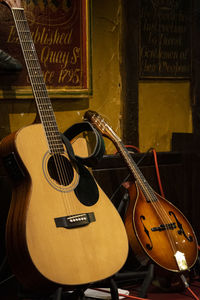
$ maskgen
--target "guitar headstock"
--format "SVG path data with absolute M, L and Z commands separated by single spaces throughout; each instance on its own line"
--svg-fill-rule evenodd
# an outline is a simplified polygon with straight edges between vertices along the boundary
M 21 0 L 0 0 L 0 3 L 6 4 L 8 6 L 12 9 L 13 8 L 22 8 Z
M 85 113 L 84 118 L 85 118 L 98 130 L 105 136 L 111 139 L 112 140 L 120 140 L 119 138 L 113 130 L 105 121 L 98 113 L 94 111 L 89 110 Z

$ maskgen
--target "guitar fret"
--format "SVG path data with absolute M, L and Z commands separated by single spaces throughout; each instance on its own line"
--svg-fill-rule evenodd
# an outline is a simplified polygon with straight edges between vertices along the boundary
M 53 142 L 55 144 L 60 144 L 60 140 L 61 142 L 60 137 L 60 136 L 55 135 L 55 132 L 49 133 L 51 132 L 47 132 L 45 133 L 49 136 L 47 137 L 51 137 L 49 138 L 53 137 L 53 140 L 50 141 Z
M 40 75 L 34 74 L 33 79 L 32 77 L 33 82 L 34 80 L 43 79 L 42 75 Z M 35 81 L 35 83 L 36 83 L 36 82 Z
M 28 45 L 26 42 L 24 46 L 23 44 L 24 51 L 33 51 L 34 45 L 35 44 L 31 44 L 32 48 L 31 50 L 29 43 Z
M 45 83 L 42 71 L 39 63 L 38 58 L 29 28 L 24 12 L 24 10 L 12 9 L 13 14 L 18 34 L 23 52 L 25 61 L 30 79 L 37 106 L 44 128 L 49 146 L 50 151 L 55 151 L 61 153 L 64 151 L 62 140 L 57 126 L 54 114 Z
M 59 142 L 58 140 L 56 144 L 55 140 L 51 140 L 48 136 L 47 138 L 49 139 L 49 145 L 50 145 L 55 148 L 61 148 L 59 149 L 63 148 L 63 144 L 61 139 Z
M 46 131 L 51 132 L 52 132 L 54 131 L 56 136 L 57 133 L 56 130 L 57 132 L 57 125 L 51 126 L 53 125 L 49 124 L 47 125 L 46 123 L 45 128 L 46 126 Z
M 31 41 L 23 40 L 21 38 L 22 45 L 24 42 L 25 45 L 30 44 L 34 45 L 32 41 L 30 40 Z M 20 35 L 20 32 L 19 33 Z
M 61 142 L 60 135 L 56 135 L 58 134 L 54 132 L 56 131 L 48 132 L 50 131 L 46 132 L 46 134 L 48 137 L 49 138 L 52 140 L 50 141 L 56 144 L 60 144 Z
M 46 89 L 40 89 L 40 90 L 35 93 L 46 92 L 47 92 Z M 34 86 L 38 84 L 33 83 Z M 39 86 L 38 88 L 40 88 Z
M 47 122 L 52 120 L 53 114 L 52 113 L 46 114 L 46 112 L 44 116 L 43 117 L 44 122 L 46 119 Z
M 27 41 L 26 39 L 22 39 L 21 37 L 21 42 L 23 45 L 23 43 L 25 44 L 30 43 L 28 44 L 33 44 L 32 41 Z
M 33 84 L 35 88 L 36 86 L 39 90 L 38 89 L 37 93 L 44 92 L 46 92 L 46 87 L 45 90 L 43 86 L 40 85 L 42 84 L 34 83 Z
M 25 53 L 30 52 L 34 54 L 35 54 L 33 50 L 31 49 L 27 49 L 25 50 L 24 48 L 24 51 Z
M 19 34 L 24 33 L 28 33 L 30 36 L 30 32 L 27 30 L 22 31 L 24 30 L 20 30 L 19 32 L 21 33 Z M 17 20 L 17 22 L 18 22 L 18 21 Z
M 27 62 L 36 61 L 38 60 L 35 58 L 27 58 Z

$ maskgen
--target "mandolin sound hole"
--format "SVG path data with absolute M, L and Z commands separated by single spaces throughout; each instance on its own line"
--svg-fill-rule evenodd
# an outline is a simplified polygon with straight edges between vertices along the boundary
M 66 157 L 59 154 L 54 154 L 49 158 L 47 166 L 50 177 L 54 180 L 59 184 L 65 186 L 69 185 L 72 181 L 74 176 L 74 172 L 72 166 L 70 162 Z

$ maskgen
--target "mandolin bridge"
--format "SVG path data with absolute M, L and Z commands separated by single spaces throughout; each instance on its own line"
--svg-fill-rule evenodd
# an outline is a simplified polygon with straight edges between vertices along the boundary
M 91 212 L 89 213 L 77 214 L 73 215 L 56 218 L 54 219 L 55 221 L 56 227 L 61 227 L 69 229 L 71 229 L 88 225 L 92 222 L 96 221 L 95 216 L 93 212 Z
M 168 230 L 172 230 L 176 228 L 176 224 L 174 223 L 170 223 L 168 224 L 161 224 L 160 226 L 151 228 L 152 231 L 161 231 Z

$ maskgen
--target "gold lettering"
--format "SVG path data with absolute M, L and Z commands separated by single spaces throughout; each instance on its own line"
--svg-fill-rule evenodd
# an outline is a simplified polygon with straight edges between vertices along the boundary
M 60 64 L 62 69 L 65 69 L 67 66 L 69 61 L 69 57 L 70 53 L 65 51 L 56 51 L 52 50 L 48 47 L 47 46 L 43 48 L 41 52 L 41 62 L 45 65 L 43 66 L 47 67 L 48 63 L 53 64 Z
M 47 45 L 51 46 L 52 45 L 66 45 L 71 44 L 72 36 L 72 28 L 70 31 L 66 32 L 59 32 L 59 30 L 57 28 L 55 31 L 51 31 L 51 32 L 45 27 L 42 28 L 38 26 L 34 32 L 32 32 L 32 36 L 34 43 L 34 44 Z
M 32 34 L 32 36 L 34 44 L 39 43 L 40 39 L 40 33 L 38 29 L 38 28 L 37 26 L 36 32 Z
M 71 70 L 67 69 L 61 70 L 59 76 L 58 83 L 66 84 L 70 82 L 75 83 L 73 84 L 78 84 L 80 81 L 80 69 L 78 68 L 74 69 L 76 70 L 70 69 Z
M 73 29 L 72 29 L 67 33 L 65 34 L 64 43 L 65 45 L 70 44 L 71 44 L 72 35 Z
M 47 63 L 49 59 L 49 55 L 50 49 L 48 47 L 44 47 L 41 52 L 41 63 L 43 63 L 45 67 L 47 67 Z
M 9 43 L 18 43 L 19 41 L 16 30 L 14 26 L 11 26 L 11 28 L 7 41 Z
M 68 70 L 61 70 L 60 73 L 58 81 L 58 83 L 63 83 L 65 79 L 69 72 Z
M 44 72 L 44 79 L 46 84 L 53 84 L 53 81 L 55 73 L 54 71 L 50 71 L 46 70 L 48 71 Z
M 80 55 L 80 49 L 81 48 L 75 47 L 73 49 L 73 54 L 71 58 L 71 62 L 72 64 L 76 64 L 78 59 Z

